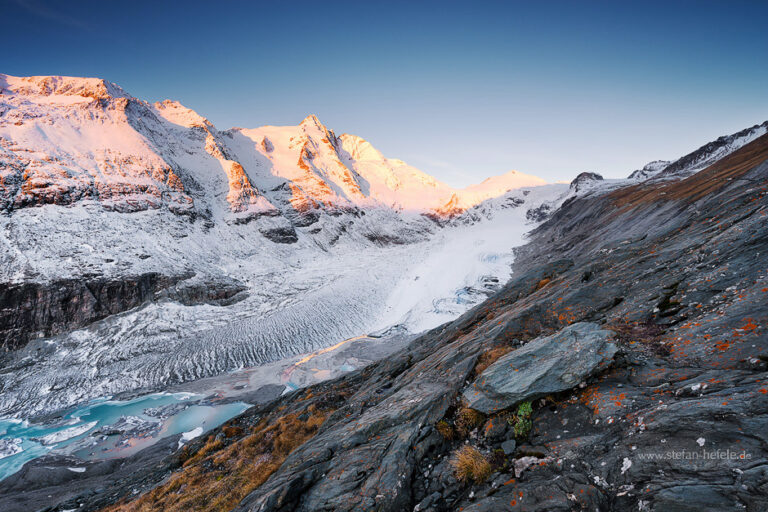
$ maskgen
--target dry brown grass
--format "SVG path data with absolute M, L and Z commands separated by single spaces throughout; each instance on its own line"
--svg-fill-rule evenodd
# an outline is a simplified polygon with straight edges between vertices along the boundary
M 143 512 L 229 511 L 236 507 L 244 497 L 266 481 L 282 464 L 291 451 L 313 437 L 332 410 L 320 411 L 311 406 L 304 415 L 290 414 L 278 418 L 273 421 L 263 420 L 245 437 L 225 447 L 224 442 L 211 436 L 203 447 L 184 462 L 182 469 L 171 476 L 166 482 L 133 501 L 120 503 L 104 510 L 111 512 Z
M 446 440 L 452 440 L 455 436 L 455 432 L 452 426 L 445 420 L 439 420 L 435 426 L 439 434 Z
M 450 463 L 454 470 L 457 479 L 464 482 L 472 481 L 476 483 L 481 483 L 485 481 L 490 477 L 492 470 L 490 462 L 475 448 L 469 445 L 465 445 L 453 452 Z
M 475 374 L 479 375 L 500 358 L 510 352 L 514 347 L 507 345 L 498 347 L 488 350 L 482 354 L 480 356 L 475 367 Z
M 455 423 L 456 428 L 461 435 L 465 437 L 473 430 L 483 424 L 485 420 L 485 417 L 482 413 L 470 408 L 464 407 L 458 411 Z
M 242 436 L 244 432 L 242 428 L 235 426 L 226 426 L 221 430 L 227 438 Z

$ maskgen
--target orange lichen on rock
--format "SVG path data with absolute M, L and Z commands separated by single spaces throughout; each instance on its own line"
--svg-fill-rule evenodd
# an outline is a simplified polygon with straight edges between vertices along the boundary
M 503 356 L 515 348 L 510 345 L 503 345 L 505 346 L 496 347 L 481 354 L 475 367 L 475 374 L 478 375 Z

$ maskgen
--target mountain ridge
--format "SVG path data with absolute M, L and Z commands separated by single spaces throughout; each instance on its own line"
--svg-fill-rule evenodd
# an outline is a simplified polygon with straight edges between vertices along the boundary
M 207 118 L 173 100 L 151 103 L 132 97 L 117 85 L 102 79 L 52 76 L 16 77 L 0 74 L 0 97 L 4 102 L 0 131 L 5 169 L 18 170 L 2 176 L 2 203 L 6 209 L 49 203 L 67 204 L 91 197 L 107 207 L 129 211 L 166 205 L 176 213 L 198 214 L 216 202 L 196 194 L 200 189 L 217 188 L 218 174 L 223 172 L 228 181 L 229 221 L 246 222 L 262 215 L 303 215 L 313 211 L 338 208 L 383 207 L 416 213 L 438 213 L 452 201 L 454 214 L 496 194 L 520 187 L 546 183 L 534 177 L 511 173 L 494 178 L 495 190 L 484 190 L 482 183 L 466 189 L 455 189 L 398 160 L 386 158 L 363 138 L 347 134 L 338 137 L 312 113 L 296 126 L 218 129 Z M 91 134 L 88 140 L 64 133 L 66 125 L 84 135 L 97 129 L 106 130 L 109 143 Z M 52 162 L 34 158 L 35 150 L 47 147 Z M 282 184 L 287 193 L 271 193 Z M 178 153 L 197 154 L 193 160 Z M 296 210 L 287 214 L 286 206 Z

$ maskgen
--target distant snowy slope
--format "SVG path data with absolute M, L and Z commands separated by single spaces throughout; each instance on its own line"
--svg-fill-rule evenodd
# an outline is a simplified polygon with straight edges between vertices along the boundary
M 469 208 L 478 204 L 486 200 L 501 196 L 512 190 L 528 187 L 532 187 L 545 185 L 546 181 L 535 176 L 522 173 L 513 170 L 501 175 L 488 178 L 479 184 L 471 185 L 464 189 L 458 192 L 460 199 L 459 204 L 465 208 Z
M 723 136 L 702 146 L 696 150 L 672 162 L 660 161 L 655 161 L 648 164 L 641 170 L 633 172 L 630 178 L 641 179 L 657 178 L 662 179 L 677 179 L 688 176 L 706 168 L 768 132 L 768 121 L 731 134 Z
M 670 165 L 671 161 L 660 160 L 657 160 L 647 163 L 642 169 L 634 170 L 627 178 L 639 181 L 643 181 L 656 175 Z

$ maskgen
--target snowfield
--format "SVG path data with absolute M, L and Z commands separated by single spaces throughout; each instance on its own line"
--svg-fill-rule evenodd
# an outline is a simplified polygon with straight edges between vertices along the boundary
M 412 221 L 432 230 L 431 237 L 411 243 L 380 246 L 345 238 L 328 250 L 300 240 L 297 244 L 251 243 L 251 238 L 230 233 L 234 227 L 224 224 L 219 232 L 194 231 L 181 238 L 168 237 L 168 230 L 180 229 L 172 214 L 157 212 L 122 213 L 102 211 L 81 219 L 86 209 L 49 206 L 17 212 L 3 232 L 23 233 L 30 244 L 19 259 L 49 276 L 57 275 L 56 261 L 35 259 L 33 247 L 56 254 L 56 247 L 77 249 L 61 257 L 76 259 L 82 271 L 121 269 L 130 260 L 130 268 L 201 269 L 240 281 L 247 286 L 248 298 L 227 306 L 204 304 L 187 306 L 170 300 L 151 303 L 60 336 L 35 340 L 13 355 L 0 397 L 0 414 L 25 416 L 65 408 L 96 397 L 138 390 L 161 390 L 171 384 L 193 380 L 314 351 L 350 337 L 391 329 L 416 333 L 458 316 L 494 291 L 510 277 L 511 249 L 523 242 L 523 234 L 534 225 L 525 219 L 528 209 L 563 195 L 568 186 L 551 185 L 511 191 L 505 197 L 513 206 L 492 205 L 480 214 L 474 210 L 441 228 L 421 217 Z M 131 232 L 130 223 L 148 214 L 164 217 L 164 222 L 146 222 L 147 229 Z M 133 260 L 138 249 L 153 255 L 149 258 Z M 65 231 L 55 228 L 64 219 Z
M 511 277 L 511 265 L 514 258 L 513 249 L 525 243 L 525 234 L 536 224 L 527 219 L 528 211 L 547 203 L 560 204 L 567 196 L 568 186 L 556 184 L 515 190 L 483 203 L 452 222 L 450 226 L 436 233 L 426 252 L 415 251 L 419 256 L 418 261 L 411 266 L 388 295 L 378 328 L 383 330 L 393 326 L 403 326 L 410 332 L 419 332 L 433 328 L 455 318 L 499 289 Z

